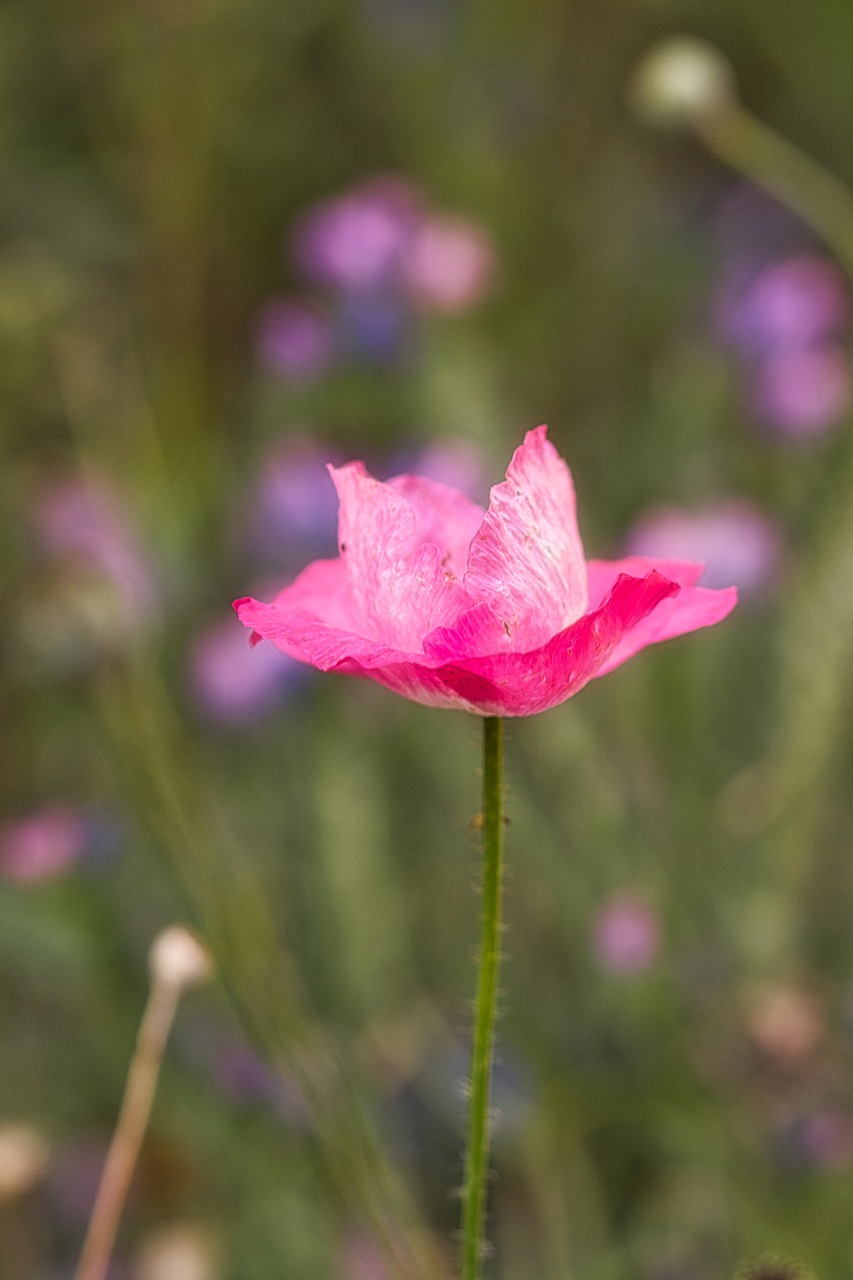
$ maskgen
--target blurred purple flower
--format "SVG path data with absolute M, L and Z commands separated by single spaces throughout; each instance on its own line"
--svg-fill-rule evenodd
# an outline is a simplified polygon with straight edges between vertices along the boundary
M 809 252 L 814 240 L 813 233 L 788 207 L 750 182 L 736 182 L 726 190 L 713 215 L 711 229 L 720 253 L 732 268 L 748 268 L 750 273 L 776 258 L 796 252 Z
M 120 498 L 103 482 L 89 482 L 75 475 L 47 485 L 37 497 L 32 512 L 32 519 L 44 549 L 51 557 L 66 559 L 100 575 L 112 584 L 120 596 L 130 625 L 145 620 L 157 606 L 157 593 L 150 557 L 144 550 L 121 504 Z
M 269 1102 L 278 1096 L 279 1091 L 279 1079 L 270 1066 L 246 1044 L 233 1042 L 223 1046 L 217 1053 L 214 1063 L 214 1072 L 217 1084 L 228 1097 L 238 1102 Z
M 398 358 L 405 344 L 408 316 L 394 292 L 385 292 L 352 294 L 342 301 L 340 318 L 344 341 L 353 354 L 376 364 L 391 363 Z
M 201 711 L 215 720 L 234 723 L 255 719 L 258 714 L 276 707 L 289 690 L 304 682 L 307 668 L 282 654 L 273 646 L 260 646 L 252 651 L 243 629 L 229 616 L 209 625 L 196 639 L 191 651 L 190 668 L 192 691 Z
M 221 1047 L 215 1057 L 214 1066 L 215 1079 L 223 1093 L 235 1102 L 269 1104 L 278 1116 L 292 1126 L 304 1127 L 307 1122 L 307 1111 L 304 1099 L 294 1081 L 288 1078 L 279 1070 L 275 1070 L 247 1044 L 234 1041 Z
M 88 820 L 79 810 L 65 804 L 51 803 L 17 820 L 6 823 L 0 830 L 0 876 L 22 884 L 31 884 L 51 879 L 79 862 L 89 850 L 91 832 Z
M 810 346 L 844 330 L 850 319 L 850 298 L 840 274 L 828 260 L 813 254 L 799 254 L 772 263 L 747 282 L 746 286 L 723 295 L 720 306 L 720 319 L 724 333 L 745 352 L 759 355 L 784 349 Z
M 461 439 L 439 439 L 417 451 L 403 451 L 394 458 L 390 474 L 409 472 L 457 489 L 477 502 L 487 503 L 489 490 L 485 460 L 481 450 L 469 441 Z
M 396 277 L 403 250 L 411 234 L 419 213 L 419 195 L 411 184 L 394 175 L 378 175 L 364 181 L 338 196 L 318 203 L 307 210 L 295 227 L 291 243 L 295 264 L 306 278 L 318 284 L 355 292 L 373 292 L 384 287 Z
M 423 219 L 408 242 L 403 258 L 403 279 L 410 297 L 421 309 L 449 313 L 461 312 L 479 301 L 493 282 L 496 269 L 496 257 L 493 242 L 484 228 L 466 218 L 440 214 L 430 214 Z
M 629 554 L 701 562 L 707 566 L 701 579 L 702 585 L 714 588 L 733 583 L 744 596 L 754 595 L 772 584 L 778 572 L 781 558 L 782 544 L 779 528 L 771 518 L 746 500 L 730 498 L 693 510 L 664 506 L 652 508 L 642 515 L 633 527 L 628 539 Z
M 805 1153 L 813 1164 L 835 1170 L 849 1169 L 853 1163 L 853 1117 L 848 1112 L 835 1108 L 825 1108 L 803 1117 L 800 1123 L 799 1136 Z
M 270 299 L 262 308 L 257 318 L 255 330 L 256 349 L 264 364 L 273 371 L 296 380 L 310 380 L 322 374 L 330 365 L 335 355 L 335 336 L 331 322 L 316 303 L 307 299 L 283 296 Z
M 593 920 L 593 944 L 596 957 L 601 967 L 613 973 L 630 974 L 645 971 L 653 965 L 660 951 L 662 940 L 659 918 L 646 902 L 632 894 L 619 892 L 610 896 L 600 907 Z
M 756 412 L 779 434 L 791 439 L 806 440 L 819 436 L 842 419 L 850 409 L 853 392 L 849 362 L 844 352 L 837 344 L 828 342 L 817 345 L 778 350 L 766 355 L 758 364 L 753 373 L 751 395 Z
M 728 281 L 717 300 L 717 320 L 723 335 L 739 349 L 745 359 L 750 401 L 755 414 L 778 435 L 804 441 L 818 437 L 844 417 L 853 402 L 853 384 L 843 343 L 851 321 L 850 293 L 836 265 L 813 249 L 811 233 L 777 203 L 751 188 L 738 187 L 725 202 L 716 226 Z
M 292 437 L 275 447 L 262 464 L 252 504 L 252 542 L 255 550 L 264 557 L 297 569 L 308 559 L 335 555 L 337 548 L 337 496 L 327 470 L 327 462 L 339 463 L 341 459 L 334 451 L 306 437 Z

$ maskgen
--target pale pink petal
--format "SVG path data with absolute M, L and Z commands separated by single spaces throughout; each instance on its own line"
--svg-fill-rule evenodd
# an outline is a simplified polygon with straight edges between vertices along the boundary
M 234 607 L 240 620 L 256 636 L 271 641 L 285 653 L 326 671 L 333 669 L 350 657 L 367 667 L 411 657 L 383 643 L 337 627 L 326 621 L 289 607 L 285 592 L 280 595 L 275 603 L 269 604 L 250 598 L 235 600 Z
M 614 562 L 590 561 L 589 566 L 591 593 L 606 592 L 620 574 L 639 574 L 655 569 L 683 587 L 677 597 L 666 600 L 621 639 L 596 674 L 604 675 L 621 665 L 642 648 L 719 622 L 731 612 L 737 602 L 737 591 L 734 587 L 718 590 L 693 586 L 705 568 L 701 564 L 679 561 L 654 560 L 644 557 L 630 557 Z
M 580 690 L 593 676 L 601 674 L 611 655 L 623 639 L 632 635 L 649 615 L 669 602 L 667 598 L 679 592 L 679 586 L 655 571 L 641 579 L 624 575 L 618 577 L 608 597 L 598 609 L 586 615 L 553 637 L 539 649 L 529 653 L 508 652 L 470 660 L 459 665 L 483 678 L 500 692 L 500 703 L 480 707 L 481 714 L 511 716 L 534 714 L 558 705 Z
M 248 598 L 233 602 L 240 621 L 256 635 L 275 644 L 281 651 L 323 670 L 368 677 L 413 700 L 424 704 L 480 712 L 481 705 L 500 705 L 500 694 L 479 674 L 448 664 L 432 663 L 416 654 L 408 654 L 349 632 L 338 630 L 309 616 Z
M 582 546 L 576 523 L 574 488 L 569 470 L 546 437 L 546 426 L 528 432 L 522 445 L 515 452 L 504 482 L 492 488 L 489 508 L 470 548 L 464 586 L 474 601 L 489 605 L 508 630 L 514 650 L 533 650 L 575 620 L 586 610 L 587 578 Z
M 345 563 L 342 559 L 314 561 L 307 566 L 290 585 L 286 586 L 274 597 L 273 605 L 291 612 L 307 614 L 341 630 L 358 631 L 360 620 L 353 606 L 350 587 Z
M 388 482 L 389 486 L 406 499 L 415 514 L 417 542 L 433 542 L 440 550 L 444 566 L 461 579 L 466 570 L 468 551 L 471 542 L 481 525 L 485 514 L 482 508 L 459 490 L 443 483 L 420 476 L 407 474 L 394 477 Z
M 442 564 L 442 551 L 432 542 L 420 542 L 415 509 L 399 491 L 370 477 L 361 463 L 330 470 L 340 498 L 339 545 L 349 580 L 353 614 L 360 622 L 358 633 L 407 653 L 419 653 L 424 636 L 438 626 L 450 625 L 472 603 L 454 577 Z

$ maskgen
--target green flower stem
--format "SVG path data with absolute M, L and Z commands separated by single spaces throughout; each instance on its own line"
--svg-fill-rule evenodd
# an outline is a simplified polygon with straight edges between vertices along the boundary
M 503 823 L 502 818 L 502 719 L 494 717 L 484 718 L 483 759 L 483 823 L 482 938 L 471 1063 L 468 1138 L 462 1194 L 463 1210 L 462 1280 L 478 1280 L 482 1259 L 489 1148 L 489 1102 L 494 1040 L 497 982 L 500 958 Z
M 814 228 L 851 278 L 853 278 L 853 194 L 842 180 L 742 106 L 737 105 L 730 110 L 696 124 L 697 131 L 711 151 L 726 163 L 747 176 L 785 204 Z

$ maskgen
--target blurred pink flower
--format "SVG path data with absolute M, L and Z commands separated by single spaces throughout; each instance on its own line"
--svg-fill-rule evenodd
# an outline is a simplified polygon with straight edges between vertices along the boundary
M 360 1232 L 353 1232 L 347 1236 L 339 1250 L 339 1257 L 335 1280 L 390 1280 L 390 1275 L 376 1245 L 367 1236 Z
M 306 278 L 320 284 L 358 292 L 376 290 L 386 285 L 397 272 L 403 250 L 419 214 L 419 197 L 414 187 L 403 179 L 390 175 L 380 175 L 366 180 L 339 196 L 320 202 L 307 210 L 295 228 L 292 239 L 292 251 L 296 264 Z
M 404 475 L 380 484 L 357 462 L 330 471 L 339 495 L 339 558 L 314 562 L 269 605 L 247 597 L 234 602 L 241 621 L 259 638 L 271 640 L 282 651 L 316 667 L 364 676 L 424 705 L 460 708 L 486 716 L 522 716 L 550 709 L 579 691 L 590 679 L 613 670 L 647 645 L 720 621 L 735 606 L 736 589 L 714 591 L 695 586 L 702 567 L 680 561 L 633 558 L 617 562 L 585 561 L 575 515 L 575 496 L 570 472 L 547 438 L 544 425 L 528 433 L 512 458 L 505 482 L 493 487 L 487 512 L 456 490 L 418 476 Z
M 419 449 L 401 449 L 390 460 L 391 465 L 397 468 L 402 466 L 420 476 L 458 490 L 477 501 L 488 496 L 485 468 L 485 459 L 481 449 L 469 441 L 455 438 L 440 439 Z
M 700 580 L 706 587 L 717 588 L 733 583 L 744 596 L 755 594 L 773 582 L 779 569 L 782 548 L 779 527 L 769 516 L 745 500 L 730 498 L 693 510 L 667 506 L 655 507 L 642 514 L 628 537 L 628 548 L 632 554 L 656 558 L 672 558 L 703 562 L 705 568 Z
M 804 1117 L 802 1121 L 800 1137 L 805 1153 L 815 1165 L 834 1170 L 849 1169 L 853 1163 L 853 1116 L 837 1108 L 824 1108 Z
M 771 353 L 759 362 L 753 377 L 752 398 L 757 413 L 780 434 L 792 439 L 806 440 L 822 434 L 837 423 L 850 409 L 853 389 L 848 358 L 842 349 L 833 342 L 819 345 L 778 350 Z
M 53 802 L 0 828 L 0 876 L 19 883 L 35 883 L 53 878 L 77 863 L 88 851 L 90 840 L 90 826 L 84 815 L 70 806 Z
M 70 476 L 48 485 L 38 495 L 32 511 L 32 518 L 44 548 L 51 556 L 66 559 L 100 575 L 111 583 L 119 594 L 129 622 L 143 621 L 156 608 L 157 592 L 151 561 L 122 507 L 120 497 L 104 482 L 92 482 L 77 476 Z
M 600 908 L 594 920 L 593 935 L 595 953 L 601 967 L 612 972 L 627 974 L 645 971 L 655 962 L 661 946 L 661 930 L 658 917 L 644 901 L 630 894 L 616 893 L 607 899 Z
M 264 305 L 257 318 L 255 329 L 256 346 L 260 357 L 271 370 L 297 380 L 310 380 L 321 374 L 331 363 L 335 353 L 335 338 L 330 320 L 312 300 L 284 296 L 271 299 Z
M 492 240 L 484 228 L 465 218 L 446 215 L 433 214 L 424 218 L 407 245 L 403 258 L 403 276 L 405 284 L 414 302 L 424 309 L 450 313 L 462 311 L 480 300 L 493 282 L 496 266 L 496 257 Z
M 250 534 L 255 550 L 267 557 L 282 560 L 289 566 L 297 556 L 300 564 L 308 556 L 325 554 L 335 549 L 336 501 L 326 468 L 329 452 L 308 436 L 298 435 L 277 443 L 263 461 L 251 498 Z

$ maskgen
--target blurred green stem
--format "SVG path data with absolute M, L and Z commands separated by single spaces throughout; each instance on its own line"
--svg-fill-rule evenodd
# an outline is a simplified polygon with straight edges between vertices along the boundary
M 845 183 L 833 173 L 740 105 L 736 105 L 730 111 L 696 123 L 697 131 L 714 154 L 774 195 L 813 227 L 853 280 L 853 195 Z
M 463 1241 L 462 1280 L 478 1280 L 482 1258 L 489 1148 L 489 1101 L 494 1042 L 497 982 L 500 958 L 502 875 L 502 719 L 488 716 L 484 719 L 483 758 L 483 825 L 482 936 L 470 1078 L 469 1127 L 463 1186 Z
M 769 820 L 775 827 L 774 858 L 782 868 L 791 892 L 800 900 L 814 861 L 828 772 L 849 705 L 849 652 L 853 637 L 853 554 L 853 455 L 849 450 L 836 469 L 832 488 L 824 497 L 811 551 L 787 598 L 781 641 L 782 699 L 773 748 Z M 720 116 L 697 123 L 696 129 L 713 153 L 785 203 L 821 236 L 849 277 L 853 281 L 853 194 L 845 182 L 738 104 Z
M 343 1067 L 335 1040 L 308 1017 L 294 960 L 281 940 L 264 891 L 202 780 L 158 669 L 147 654 L 138 653 L 103 676 L 97 693 L 105 725 L 122 757 L 142 815 L 152 823 L 200 923 L 219 972 L 250 1035 L 274 1065 L 298 1086 L 329 1176 L 340 1202 L 371 1231 L 395 1280 L 442 1280 L 448 1272 L 403 1182 L 381 1148 L 352 1073 Z

